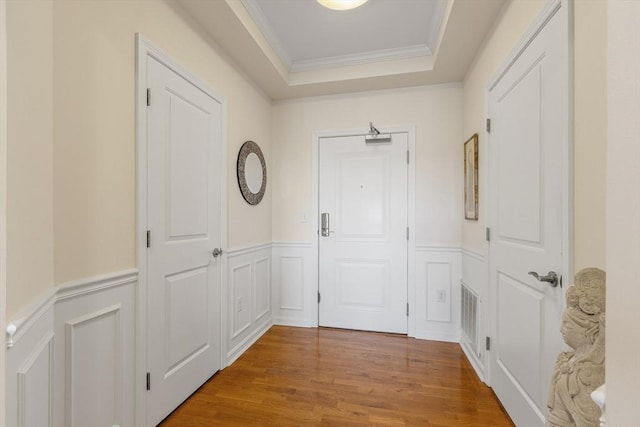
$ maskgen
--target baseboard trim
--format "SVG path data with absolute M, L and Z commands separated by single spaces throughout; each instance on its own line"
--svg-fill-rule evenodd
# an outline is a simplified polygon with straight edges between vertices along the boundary
M 417 253 L 418 252 L 441 252 L 460 253 L 462 249 L 458 246 L 450 246 L 444 245 L 440 246 L 436 245 L 416 245 L 415 249 Z
M 461 341 L 460 346 L 467 359 L 482 382 L 486 383 L 484 375 L 484 370 L 479 360 L 471 350 L 469 349 L 467 344 L 463 341 Z
M 429 331 L 422 331 L 418 330 L 415 334 L 414 338 L 424 340 L 439 341 L 443 342 L 460 343 L 460 333 L 453 334 L 449 333 L 441 333 Z
M 317 323 L 312 321 L 296 319 L 279 317 L 274 319 L 274 325 L 283 326 L 298 327 L 313 328 L 318 327 Z
M 231 350 L 227 354 L 226 367 L 230 366 L 263 335 L 274 325 L 271 319 L 267 319 L 264 323 L 259 326 L 256 330 L 239 343 Z

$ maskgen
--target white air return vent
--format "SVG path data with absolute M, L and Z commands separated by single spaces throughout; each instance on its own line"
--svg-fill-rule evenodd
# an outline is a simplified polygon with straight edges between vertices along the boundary
M 462 339 L 465 343 L 476 355 L 480 354 L 478 342 L 479 307 L 478 299 L 478 295 L 463 282 L 461 288 L 461 315 Z

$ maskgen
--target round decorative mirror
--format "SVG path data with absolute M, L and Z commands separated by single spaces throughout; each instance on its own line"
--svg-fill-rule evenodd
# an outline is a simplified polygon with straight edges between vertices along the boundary
M 258 145 L 252 141 L 247 141 L 242 146 L 238 155 L 237 164 L 237 177 L 240 190 L 245 200 L 252 205 L 257 205 L 262 199 L 266 189 L 267 177 L 265 160 L 262 152 Z

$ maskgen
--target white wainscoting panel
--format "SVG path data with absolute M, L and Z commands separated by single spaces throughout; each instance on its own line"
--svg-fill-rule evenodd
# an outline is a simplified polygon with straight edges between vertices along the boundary
M 487 296 L 488 292 L 488 272 L 485 260 L 485 256 L 477 252 L 462 248 L 462 280 L 475 292 L 483 298 Z
M 280 304 L 279 309 L 284 310 L 304 312 L 304 301 L 305 292 L 304 281 L 304 256 L 280 256 L 278 269 L 280 273 L 279 287 L 280 291 Z
M 452 322 L 452 307 L 454 304 L 451 300 L 453 287 L 452 276 L 452 261 L 427 261 L 426 270 L 427 282 L 427 313 L 426 320 L 430 322 Z
M 229 251 L 227 257 L 228 278 L 227 339 L 227 354 L 226 367 L 232 363 L 272 326 L 272 320 L 271 249 L 271 243 Z
M 54 300 L 55 293 L 51 292 L 46 299 L 48 303 L 44 306 L 34 307 L 33 315 L 28 318 L 28 326 L 23 328 L 19 339 L 15 340 L 13 347 L 7 350 L 6 400 L 6 412 L 5 421 L 7 426 L 17 426 L 21 427 L 30 426 L 53 426 L 53 359 L 54 331 Z
M 317 268 L 317 261 L 313 259 L 313 248 L 311 243 L 283 243 L 273 243 L 273 255 L 272 270 L 274 299 L 273 304 L 274 324 L 315 328 L 318 324 L 317 288 L 317 281 L 315 272 Z
M 54 409 L 55 425 L 60 426 L 78 427 L 91 425 L 126 426 L 134 424 L 135 358 L 135 305 L 137 274 L 125 274 L 67 285 L 60 288 L 55 306 L 55 360 Z
M 478 317 L 478 327 L 477 332 L 478 343 L 473 343 L 467 342 L 463 335 L 461 342 L 461 346 L 471 364 L 482 381 L 487 382 L 486 376 L 488 363 L 485 347 L 485 339 L 488 334 L 488 305 L 484 302 L 488 301 L 488 271 L 485 257 L 482 254 L 462 248 L 462 280 L 466 286 L 478 295 L 478 305 L 477 309 Z
M 245 263 L 236 266 L 230 267 L 230 273 L 228 277 L 230 278 L 230 300 L 228 306 L 232 314 L 230 317 L 231 322 L 230 325 L 231 340 L 235 339 L 246 330 L 251 325 L 252 321 L 251 308 L 249 304 L 252 296 L 252 269 L 252 263 Z
M 52 426 L 53 418 L 52 394 L 53 390 L 53 331 L 45 337 L 43 341 L 36 349 L 32 358 L 26 360 L 22 367 L 18 371 L 18 427 L 33 426 Z
M 7 426 L 35 426 L 134 425 L 135 351 L 135 306 L 137 271 L 131 270 L 103 277 L 81 281 L 54 288 L 13 321 L 18 325 L 14 346 L 7 350 Z M 317 267 L 311 243 L 274 243 L 230 251 L 227 255 L 227 366 L 233 362 L 274 324 L 308 327 L 317 327 Z M 418 246 L 416 250 L 415 296 L 410 295 L 410 318 L 416 338 L 458 342 L 460 338 L 460 286 L 462 279 L 481 298 L 479 338 L 484 340 L 487 316 L 483 302 L 487 296 L 486 262 L 482 255 L 455 247 Z M 480 354 L 472 354 L 463 342 L 461 347 L 482 379 L 486 371 L 483 345 Z
M 66 419 L 76 426 L 94 425 L 118 425 L 120 421 L 121 403 L 117 397 L 122 393 L 122 353 L 120 348 L 122 343 L 120 315 L 122 306 L 118 304 L 65 322 L 66 352 L 66 380 L 67 386 L 66 406 Z M 89 398 L 85 396 L 100 396 L 100 399 Z
M 52 288 L 12 320 L 18 327 L 13 346 L 7 350 L 7 411 L 5 420 L 8 426 L 77 426 L 103 425 L 114 426 L 134 426 L 134 413 L 135 301 L 137 278 L 137 271 L 129 270 L 120 273 L 79 281 Z
M 460 291 L 461 269 L 461 253 L 459 247 L 416 246 L 416 268 L 415 301 L 409 301 L 410 307 L 410 321 L 414 321 L 416 338 L 453 342 L 459 342 L 460 336 Z
M 260 258 L 255 260 L 255 276 L 254 309 L 254 315 L 253 322 L 257 321 L 270 313 L 271 309 L 271 257 Z

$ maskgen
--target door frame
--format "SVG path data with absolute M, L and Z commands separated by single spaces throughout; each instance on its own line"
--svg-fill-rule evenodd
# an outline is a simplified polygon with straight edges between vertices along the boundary
M 196 77 L 180 65 L 171 57 L 152 44 L 139 33 L 136 33 L 136 94 L 136 212 L 136 264 L 138 271 L 138 284 L 136 296 L 136 315 L 135 410 L 136 425 L 146 426 L 148 412 L 147 395 L 145 387 L 147 367 L 147 305 L 148 283 L 147 271 L 148 265 L 146 242 L 148 197 L 147 196 L 148 181 L 147 130 L 147 58 L 155 59 L 194 85 L 221 104 L 221 151 L 222 155 L 221 168 L 221 208 L 220 225 L 221 247 L 225 250 L 220 258 L 221 265 L 220 332 L 220 355 L 222 364 L 221 369 L 225 368 L 226 352 L 226 326 L 227 310 L 224 302 L 227 298 L 227 180 L 227 102 L 225 97 L 212 89 L 202 80 Z
M 384 134 L 407 133 L 409 155 L 407 191 L 408 191 L 407 206 L 409 234 L 407 260 L 407 298 L 410 305 L 407 328 L 407 335 L 411 337 L 415 336 L 416 308 L 411 306 L 411 302 L 416 300 L 415 273 L 415 221 L 415 125 L 381 127 L 380 132 Z M 344 130 L 313 131 L 312 136 L 312 205 L 311 221 L 316 230 L 312 245 L 313 269 L 313 275 L 315 283 L 315 290 L 319 293 L 319 218 L 318 214 L 319 200 L 319 151 L 321 138 L 364 136 L 369 134 L 369 127 Z M 313 316 L 315 320 L 315 326 L 319 327 L 319 308 L 317 303 L 313 305 Z
M 4 333 L 6 326 L 6 232 L 6 204 L 7 138 L 7 44 L 6 17 L 6 1 L 0 1 L 0 330 L 3 330 L 0 334 L 0 415 L 0 427 L 5 426 L 5 403 L 6 397 L 5 382 L 6 346 L 6 334 Z
M 563 28 L 562 51 L 562 77 L 564 90 L 562 94 L 562 162 L 563 166 L 561 187 L 562 195 L 562 275 L 565 285 L 562 290 L 564 308 L 566 289 L 573 279 L 574 271 L 573 189 L 574 183 L 573 98 L 573 27 L 572 20 L 573 12 L 571 0 L 550 0 L 517 45 L 504 60 L 485 88 L 485 117 L 489 118 L 490 93 L 523 52 L 536 37 L 552 17 L 557 14 L 561 19 Z M 486 312 L 488 323 L 487 337 L 497 337 L 497 323 L 495 305 L 495 288 L 490 279 L 490 244 L 487 240 L 485 244 L 488 296 Z M 486 144 L 482 144 L 480 151 L 482 177 L 482 181 L 487 182 L 486 200 L 490 200 L 492 184 L 489 180 L 489 146 L 491 142 L 491 135 L 485 127 L 484 132 Z M 491 367 L 491 354 L 487 354 L 484 361 L 487 385 L 492 386 Z M 490 203 L 485 203 L 484 213 L 486 220 L 485 227 L 489 227 L 491 208 Z

